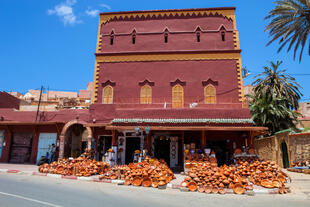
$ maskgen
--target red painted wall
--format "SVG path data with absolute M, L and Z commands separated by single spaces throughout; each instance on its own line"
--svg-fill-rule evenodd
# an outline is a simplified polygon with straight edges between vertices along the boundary
M 241 107 L 238 95 L 238 82 L 237 75 L 236 60 L 210 60 L 206 61 L 171 61 L 149 62 L 106 63 L 100 63 L 99 83 L 105 83 L 108 80 L 115 82 L 114 91 L 114 104 L 121 104 L 125 103 L 130 105 L 139 103 L 140 91 L 140 87 L 139 82 L 142 82 L 146 79 L 156 84 L 152 88 L 152 108 L 159 104 L 158 107 L 163 107 L 163 103 L 167 102 L 170 108 L 172 93 L 172 87 L 170 83 L 178 79 L 185 82 L 184 91 L 184 107 L 188 107 L 188 104 L 195 102 L 199 102 L 199 107 L 209 107 L 209 104 L 204 104 L 204 86 L 202 85 L 202 81 L 206 81 L 211 78 L 214 81 L 218 81 L 218 85 L 216 87 L 218 104 L 231 104 L 236 103 L 239 109 Z M 98 93 L 98 103 L 102 103 L 102 91 L 103 87 L 99 84 Z M 135 106 L 140 108 L 141 104 Z
M 12 108 L 19 109 L 20 105 L 20 99 L 17 98 L 5 92 L 0 92 L 0 108 Z
M 187 17 L 179 18 L 157 19 L 143 20 L 121 21 L 111 21 L 105 24 L 103 24 L 101 28 L 102 42 L 101 52 L 111 52 L 115 53 L 124 52 L 134 52 L 175 51 L 188 51 L 211 50 L 230 50 L 234 49 L 233 38 L 233 21 L 220 16 L 213 17 Z M 199 25 L 202 31 L 200 35 L 201 41 L 197 43 L 196 36 L 196 29 Z M 225 30 L 227 30 L 225 34 L 225 41 L 223 42 L 221 38 L 221 32 L 220 30 L 223 25 Z M 164 31 L 167 27 L 168 31 L 168 43 L 164 43 Z M 136 43 L 132 45 L 132 33 L 135 28 L 136 32 Z M 114 44 L 110 45 L 111 31 L 114 31 Z
M 36 162 L 37 155 L 38 149 L 38 145 L 40 133 L 57 133 L 57 140 L 59 140 L 59 134 L 55 125 L 45 125 L 39 126 L 31 125 L 25 126 L 27 125 L 20 125 L 18 126 L 12 126 L 4 127 L 0 127 L 0 130 L 5 130 L 4 139 L 5 143 L 6 141 L 6 145 L 2 150 L 2 155 L 0 159 L 0 162 L 9 162 L 11 145 L 12 140 L 12 136 L 14 133 L 23 132 L 27 132 L 32 133 L 33 138 L 32 141 L 32 146 L 30 159 L 30 163 L 35 164 Z M 57 146 L 56 151 L 56 160 L 58 157 L 59 149 Z M 60 132 L 63 126 L 63 125 L 59 126 Z

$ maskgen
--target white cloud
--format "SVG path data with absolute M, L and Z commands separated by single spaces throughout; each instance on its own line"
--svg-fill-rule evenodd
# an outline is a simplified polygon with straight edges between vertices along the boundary
M 70 24 L 68 25 L 73 25 L 80 22 L 81 21 L 78 21 L 76 16 L 74 13 L 73 9 L 73 5 L 78 1 L 74 0 L 66 0 L 66 1 L 59 4 L 54 7 L 54 9 L 50 9 L 46 12 L 50 15 L 56 15 L 59 17 L 60 17 L 64 24 L 65 25 Z
M 111 7 L 109 5 L 105 4 L 100 4 L 100 6 L 108 10 L 111 10 Z
M 91 10 L 90 8 L 88 9 L 84 12 L 88 15 L 92 17 L 96 17 L 99 13 L 99 10 L 93 9 L 95 10 Z

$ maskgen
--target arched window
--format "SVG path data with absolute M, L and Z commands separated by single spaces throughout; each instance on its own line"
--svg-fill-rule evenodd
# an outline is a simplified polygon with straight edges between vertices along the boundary
M 112 30 L 110 34 L 110 45 L 113 45 L 114 43 L 114 31 Z
M 132 44 L 135 44 L 136 42 L 136 35 L 134 35 L 136 34 L 132 35 Z
M 172 107 L 175 108 L 182 108 L 184 103 L 184 99 L 183 88 L 181 85 L 178 84 L 176 85 L 172 88 Z
M 223 30 L 221 33 L 221 38 L 224 43 L 225 40 L 225 32 Z
M 164 42 L 167 43 L 168 43 L 168 34 L 169 33 L 165 32 L 164 37 Z
M 103 92 L 103 96 L 102 103 L 105 104 L 112 104 L 113 102 L 113 89 L 112 87 L 108 85 L 109 86 L 104 87 Z
M 200 42 L 200 32 L 197 32 L 196 34 L 197 42 Z
M 140 92 L 140 104 L 151 104 L 152 102 L 152 90 L 151 86 L 147 85 L 145 85 L 141 87 Z
M 208 85 L 204 88 L 205 102 L 207 104 L 215 104 L 216 102 L 216 90 L 214 86 L 212 85 Z

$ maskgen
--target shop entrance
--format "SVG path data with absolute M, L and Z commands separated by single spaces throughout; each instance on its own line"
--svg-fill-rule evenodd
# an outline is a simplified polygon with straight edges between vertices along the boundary
M 206 145 L 207 143 L 207 148 L 211 148 L 210 149 L 215 151 L 216 156 L 218 165 L 220 166 L 224 164 L 229 164 L 230 162 L 229 150 L 227 149 L 226 145 L 226 141 L 208 141 L 207 139 Z
M 167 138 L 163 136 L 160 137 L 155 139 L 154 142 L 154 157 L 158 159 L 164 159 L 168 166 L 170 166 L 170 139 Z
M 134 151 L 136 150 L 140 150 L 140 137 L 129 137 L 131 138 L 126 138 L 126 149 L 125 164 L 129 164 L 129 163 L 133 162 L 134 155 Z
M 108 150 L 109 149 L 112 147 L 112 136 L 99 136 L 98 151 L 99 157 L 99 161 L 102 161 L 102 158 Z
M 81 124 L 74 124 L 70 126 L 66 132 L 65 137 L 64 157 L 77 157 L 83 153 L 87 147 L 87 141 L 88 133 L 85 127 Z

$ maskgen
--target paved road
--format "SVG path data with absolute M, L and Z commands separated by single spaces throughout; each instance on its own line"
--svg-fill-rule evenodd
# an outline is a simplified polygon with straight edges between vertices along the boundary
M 217 195 L 186 192 L 182 192 L 173 189 L 161 190 L 150 188 L 123 186 L 118 186 L 114 184 L 98 183 L 73 180 L 59 179 L 47 177 L 0 173 L 0 207 L 8 207 L 25 207 L 48 206 L 57 207 L 61 206 L 70 207 L 94 207 L 98 206 L 103 207 L 115 207 L 119 206 L 124 207 L 136 207 L 171 206 L 180 207 L 184 206 L 189 207 L 201 206 L 216 207 L 222 206 L 239 207 L 253 207 L 270 206 L 274 207 L 279 206 L 279 207 L 296 206 L 300 207 L 305 206 L 310 207 L 310 197 L 305 194 L 273 195 L 258 195 L 252 196 L 240 195 Z

